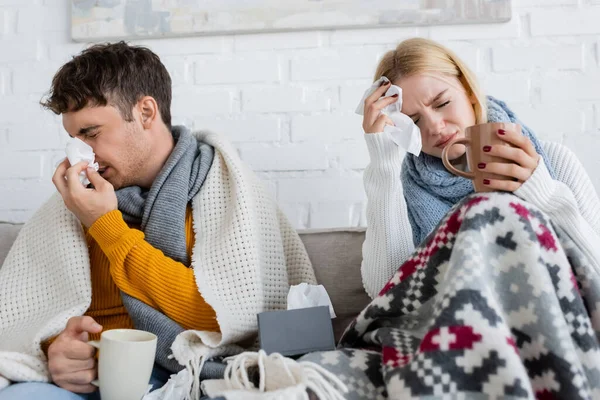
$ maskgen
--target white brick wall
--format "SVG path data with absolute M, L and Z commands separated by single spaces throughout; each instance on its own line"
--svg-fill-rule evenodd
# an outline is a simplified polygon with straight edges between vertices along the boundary
M 554 45 L 516 46 L 512 45 L 498 46 L 492 49 L 492 66 L 494 72 L 528 71 L 535 68 L 546 69 L 569 70 L 576 70 L 580 71 L 584 69 L 584 52 L 585 47 L 580 43 L 575 44 L 561 45 Z
M 533 37 L 544 36 L 590 35 L 598 34 L 598 21 L 600 18 L 600 7 L 587 7 L 584 13 L 582 9 L 574 8 L 566 8 L 540 9 L 532 11 L 530 16 L 531 26 L 531 33 Z
M 134 42 L 148 46 L 160 55 L 172 76 L 174 87 L 173 115 L 175 123 L 222 132 L 233 140 L 241 155 L 258 173 L 297 228 L 365 225 L 365 199 L 361 172 L 369 161 L 362 137 L 361 119 L 352 113 L 371 79 L 379 57 L 401 40 L 414 36 L 428 37 L 442 42 L 457 52 L 479 76 L 485 89 L 490 93 L 508 101 L 521 117 L 543 138 L 565 143 L 576 152 L 586 167 L 596 187 L 600 190 L 600 158 L 596 156 L 600 143 L 600 0 L 514 0 L 514 18 L 507 24 L 419 27 L 332 31 L 318 31 L 151 40 Z M 54 191 L 50 180 L 56 162 L 61 158 L 66 139 L 58 118 L 40 108 L 38 103 L 56 69 L 85 46 L 69 40 L 69 0 L 0 0 L 0 220 L 23 221 Z

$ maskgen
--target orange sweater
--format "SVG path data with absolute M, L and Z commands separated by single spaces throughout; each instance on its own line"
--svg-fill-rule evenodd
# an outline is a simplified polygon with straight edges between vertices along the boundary
M 132 328 L 132 322 L 121 300 L 120 290 L 138 299 L 166 315 L 186 329 L 205 330 L 219 332 L 219 327 L 214 310 L 208 305 L 198 291 L 193 269 L 168 257 L 144 240 L 143 232 L 129 227 L 124 221 L 120 211 L 115 210 L 98 219 L 86 232 L 86 238 L 89 248 L 91 271 L 92 293 L 91 305 L 85 315 L 91 316 L 106 330 L 120 328 Z M 190 257 L 195 240 L 191 208 L 188 207 L 186 215 L 186 241 L 187 251 Z M 90 335 L 91 340 L 99 339 L 99 335 Z M 51 340 L 43 344 L 45 351 L 51 342 Z

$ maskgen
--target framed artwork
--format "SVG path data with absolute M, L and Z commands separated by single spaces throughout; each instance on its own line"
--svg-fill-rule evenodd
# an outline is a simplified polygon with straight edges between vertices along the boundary
M 72 0 L 72 38 L 77 41 L 86 41 L 143 38 L 284 31 L 406 26 L 425 25 L 505 22 L 511 19 L 511 0 L 505 0 Z

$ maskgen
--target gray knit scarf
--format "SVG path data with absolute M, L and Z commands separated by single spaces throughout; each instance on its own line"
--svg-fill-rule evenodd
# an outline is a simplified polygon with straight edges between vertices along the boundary
M 214 148 L 197 140 L 186 127 L 176 126 L 172 130 L 175 146 L 168 159 L 149 190 L 145 190 L 137 186 L 126 187 L 117 191 L 118 206 L 126 222 L 140 226 L 148 242 L 167 256 L 190 267 L 190 261 L 186 247 L 186 233 L 185 224 L 187 206 L 199 191 L 209 172 L 214 156 Z M 152 332 L 158 336 L 156 362 L 174 373 L 183 367 L 169 357 L 171 344 L 183 328 L 165 315 L 142 302 L 121 292 L 123 302 L 129 313 L 136 328 Z
M 213 160 L 214 154 L 213 148 L 206 144 L 198 142 L 191 134 L 188 129 L 182 126 L 176 126 L 171 130 L 176 143 L 173 151 L 149 190 L 144 190 L 137 186 L 130 186 L 117 191 L 118 206 L 126 222 L 139 225 L 144 233 L 147 241 L 170 257 L 189 266 L 190 262 L 186 249 L 185 220 L 187 206 L 200 189 L 207 175 Z

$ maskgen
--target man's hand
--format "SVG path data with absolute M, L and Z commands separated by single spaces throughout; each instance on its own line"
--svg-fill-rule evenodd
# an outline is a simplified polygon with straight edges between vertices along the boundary
M 91 168 L 88 168 L 88 163 L 84 161 L 73 166 L 72 167 L 66 158 L 57 168 L 52 180 L 57 189 L 61 195 L 67 207 L 79 220 L 84 225 L 89 228 L 95 221 L 107 213 L 117 209 L 118 203 L 116 195 L 113 186 L 101 176 L 98 172 Z M 87 175 L 94 188 L 90 189 L 83 186 L 79 179 L 79 173 L 86 170 Z
M 94 358 L 95 348 L 87 343 L 89 333 L 98 333 L 102 331 L 102 327 L 89 316 L 74 317 L 69 320 L 65 329 L 48 348 L 49 369 L 53 382 L 61 388 L 77 393 L 90 393 L 95 391 L 96 387 L 91 384 L 92 380 L 96 379 L 97 375 L 97 370 L 96 361 Z

